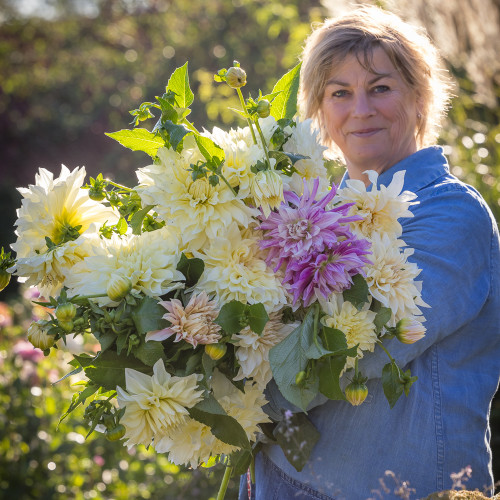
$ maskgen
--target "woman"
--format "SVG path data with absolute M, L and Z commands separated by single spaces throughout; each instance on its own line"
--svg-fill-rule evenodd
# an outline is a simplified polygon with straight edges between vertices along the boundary
M 267 446 L 257 459 L 253 494 L 257 500 L 402 498 L 396 491 L 398 487 L 413 489 L 412 498 L 420 498 L 452 487 L 451 475 L 470 465 L 472 472 L 467 488 L 490 492 L 493 484 L 488 420 L 491 401 L 498 385 L 500 362 L 500 298 L 499 237 L 496 223 L 480 194 L 451 175 L 441 148 L 432 145 L 448 100 L 448 83 L 439 66 L 435 50 L 426 37 L 394 15 L 372 7 L 365 7 L 325 23 L 310 36 L 304 51 L 300 99 L 303 113 L 315 119 L 322 131 L 325 143 L 343 156 L 347 169 L 345 179 L 362 179 L 368 185 L 366 170 L 378 171 L 378 185 L 388 185 L 397 171 L 406 171 L 404 189 L 416 193 L 418 204 L 411 207 L 415 217 L 402 220 L 404 242 L 416 250 L 411 259 L 422 270 L 423 298 L 432 308 L 424 310 L 427 332 L 425 338 L 410 347 L 394 341 L 387 346 L 400 365 L 418 377 L 408 397 L 402 397 L 391 410 L 383 394 L 380 373 L 387 359 L 381 349 L 360 361 L 361 372 L 368 377 L 369 398 L 357 408 L 344 401 L 328 401 L 309 412 L 308 416 L 321 434 L 307 466 L 299 473 L 288 462 L 278 446 Z M 278 417 L 281 404 L 270 392 L 271 411 Z M 242 488 L 239 498 L 246 498 L 246 489 Z

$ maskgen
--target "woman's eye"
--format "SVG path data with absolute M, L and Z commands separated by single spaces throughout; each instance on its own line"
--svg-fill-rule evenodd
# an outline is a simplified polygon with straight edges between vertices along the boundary
M 338 90 L 331 93 L 332 97 L 343 97 L 347 95 L 347 91 L 345 90 Z
M 384 93 L 390 90 L 388 86 L 384 85 L 379 85 L 373 88 L 373 92 L 377 94 Z

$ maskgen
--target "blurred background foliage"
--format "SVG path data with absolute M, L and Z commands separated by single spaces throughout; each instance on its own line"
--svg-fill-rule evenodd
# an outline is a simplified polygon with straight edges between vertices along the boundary
M 106 137 L 103 133 L 129 127 L 130 110 L 162 93 L 171 71 L 189 61 L 190 80 L 196 98 L 190 118 L 198 128 L 241 126 L 238 116 L 226 108 L 236 105 L 234 94 L 228 86 L 214 83 L 213 74 L 238 59 L 249 75 L 245 95 L 269 92 L 277 79 L 295 64 L 311 25 L 356 3 L 374 3 L 424 25 L 441 50 L 457 83 L 452 107 L 440 140 L 449 158 L 453 173 L 479 190 L 500 221 L 500 138 L 498 33 L 500 4 L 495 0 L 389 0 L 385 1 L 301 0 L 45 0 L 0 0 L 0 246 L 8 247 L 15 239 L 13 228 L 21 198 L 14 187 L 32 184 L 39 166 L 58 174 L 62 162 L 71 169 L 84 165 L 91 176 L 101 172 L 107 177 L 132 186 L 135 182 L 134 171 L 149 162 L 143 153 L 132 153 Z M 63 422 L 56 431 L 58 416 L 64 411 L 74 391 L 66 381 L 51 387 L 51 381 L 67 369 L 62 352 L 37 361 L 16 352 L 13 346 L 22 344 L 31 312 L 20 288 L 13 283 L 0 298 L 0 498 L 163 498 L 207 498 L 207 492 L 215 492 L 220 478 L 217 471 L 211 476 L 201 470 L 190 476 L 151 451 L 141 450 L 132 457 L 120 443 L 108 443 L 100 436 L 93 436 L 83 444 L 84 429 L 79 413 Z M 493 444 L 496 475 L 500 479 L 500 401 L 496 398 L 492 412 Z M 236 484 L 232 484 L 228 498 L 234 498 Z

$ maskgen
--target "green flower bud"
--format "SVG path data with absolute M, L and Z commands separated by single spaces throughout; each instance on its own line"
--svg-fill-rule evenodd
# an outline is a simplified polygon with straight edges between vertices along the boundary
M 77 310 L 75 305 L 70 302 L 66 302 L 68 303 L 59 304 L 56 309 L 55 314 L 58 320 L 63 321 L 71 321 L 76 315 Z
M 297 373 L 295 377 L 295 384 L 300 387 L 304 385 L 306 377 L 306 375 L 305 371 L 301 371 Z
M 28 329 L 27 334 L 29 342 L 31 342 L 34 347 L 43 350 L 49 349 L 54 343 L 54 336 L 48 334 L 45 328 L 40 324 L 36 322 L 33 322 Z
M 107 294 L 110 299 L 116 302 L 121 300 L 129 293 L 132 288 L 132 284 L 129 278 L 117 274 L 113 274 L 108 284 L 107 289 Z
M 225 354 L 227 350 L 227 348 L 226 344 L 208 344 L 206 345 L 205 346 L 205 351 L 208 356 L 213 360 L 218 360 L 222 358 Z
M 103 200 L 105 197 L 105 195 L 102 189 L 96 189 L 92 187 L 89 190 L 89 197 L 91 200 L 98 201 L 98 202 Z
M 126 431 L 125 427 L 121 424 L 119 424 L 114 427 L 106 430 L 106 438 L 110 441 L 116 441 L 120 439 L 124 436 Z
M 271 107 L 269 102 L 267 99 L 263 99 L 259 101 L 258 102 L 257 109 L 257 113 L 260 118 L 265 118 L 269 116 L 270 114 L 270 109 Z
M 9 283 L 11 278 L 11 274 L 4 269 L 0 269 L 0 291 L 2 291 Z
M 348 401 L 354 406 L 358 406 L 364 402 L 368 394 L 368 390 L 367 386 L 363 383 L 357 382 L 352 382 L 345 388 L 345 395 Z
M 235 88 L 240 88 L 246 85 L 246 72 L 242 68 L 233 66 L 229 68 L 226 74 L 226 82 L 230 87 Z
M 65 332 L 68 333 L 72 333 L 74 330 L 74 324 L 72 320 L 67 321 L 59 320 L 58 319 L 58 324 L 61 329 Z

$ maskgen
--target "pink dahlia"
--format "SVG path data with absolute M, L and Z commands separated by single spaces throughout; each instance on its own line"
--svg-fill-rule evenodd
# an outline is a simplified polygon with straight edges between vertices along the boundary
M 304 193 L 301 197 L 290 191 L 284 192 L 285 202 L 280 205 L 277 212 L 273 212 L 261 222 L 260 229 L 265 230 L 265 239 L 260 242 L 261 248 L 269 250 L 266 260 L 267 264 L 273 266 L 276 271 L 291 258 L 298 259 L 309 256 L 313 253 L 320 252 L 326 246 L 335 245 L 338 241 L 351 237 L 348 223 L 362 219 L 357 216 L 346 216 L 351 204 L 344 204 L 329 210 L 325 209 L 337 192 L 334 185 L 329 193 L 319 201 L 315 200 L 319 185 L 319 180 L 315 179 L 310 193 L 307 182 L 304 182 Z
M 366 240 L 352 237 L 325 248 L 320 252 L 310 254 L 300 259 L 292 259 L 288 262 L 283 283 L 289 285 L 289 289 L 293 296 L 294 307 L 301 300 L 305 307 L 314 302 L 320 293 L 326 299 L 333 293 L 340 293 L 352 286 L 352 277 L 360 273 L 364 274 L 363 268 L 370 260 L 365 256 L 370 253 L 370 243 Z

